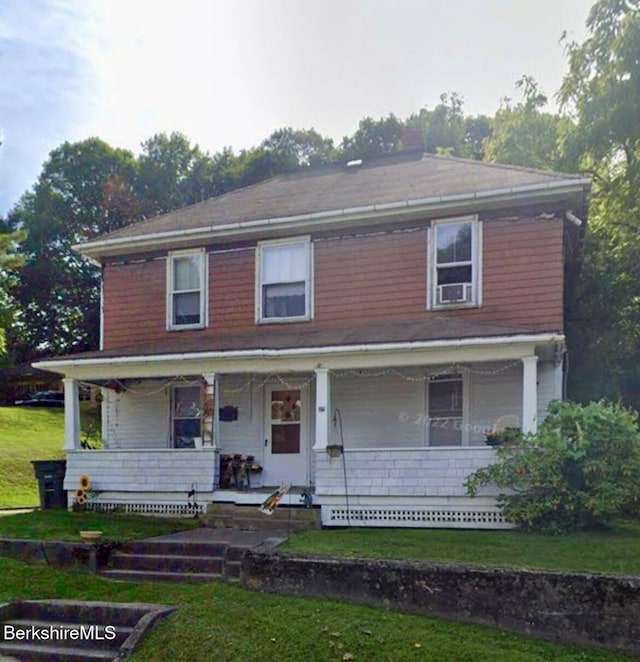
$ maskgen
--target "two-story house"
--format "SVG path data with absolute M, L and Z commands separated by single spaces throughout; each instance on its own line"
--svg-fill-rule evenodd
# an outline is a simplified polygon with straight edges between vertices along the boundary
M 470 499 L 462 486 L 468 473 L 492 461 L 494 450 L 485 444 L 485 430 L 505 426 L 534 432 L 550 400 L 562 397 L 564 341 L 563 304 L 566 265 L 576 250 L 590 180 L 576 176 L 411 152 L 286 174 L 119 230 L 77 247 L 103 266 L 101 350 L 44 361 L 38 366 L 64 375 L 65 411 L 66 489 L 73 490 L 80 474 L 88 474 L 100 504 L 147 512 L 182 512 L 188 491 L 195 488 L 198 502 L 260 503 L 265 494 L 256 488 L 283 484 L 309 488 L 326 525 L 441 526 L 502 526 L 492 494 Z M 103 449 L 83 450 L 79 441 L 78 385 L 84 381 L 103 388 Z M 220 457 L 229 454 L 252 455 L 263 470 L 251 472 L 251 489 L 240 490 L 222 479 Z M 284 503 L 299 504 L 299 492 L 292 489 Z

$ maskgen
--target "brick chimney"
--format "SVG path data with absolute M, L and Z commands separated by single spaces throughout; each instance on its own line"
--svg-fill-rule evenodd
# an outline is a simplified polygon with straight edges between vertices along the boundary
M 403 129 L 401 139 L 401 148 L 403 151 L 412 150 L 424 150 L 424 134 L 421 128 L 414 126 L 405 126 Z

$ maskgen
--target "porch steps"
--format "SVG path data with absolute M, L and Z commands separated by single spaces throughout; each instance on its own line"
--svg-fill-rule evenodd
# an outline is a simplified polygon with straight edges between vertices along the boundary
M 306 529 L 321 528 L 320 508 L 280 507 L 275 510 L 272 515 L 266 515 L 260 512 L 257 506 L 219 503 L 213 503 L 208 506 L 206 514 L 202 516 L 202 520 L 206 526 L 231 528 L 249 531 L 264 531 L 282 535 Z
M 170 572 L 161 570 L 155 571 L 143 570 L 117 569 L 109 569 L 101 572 L 102 575 L 112 580 L 118 581 L 139 582 L 169 582 L 192 583 L 217 581 L 221 579 L 221 575 L 217 573 Z
M 177 540 L 147 539 L 127 543 L 111 554 L 107 568 L 101 571 L 101 575 L 114 580 L 131 581 L 203 582 L 221 580 L 229 581 L 239 578 L 242 557 L 245 551 L 254 545 L 249 545 Z
M 127 543 L 110 555 L 108 568 L 100 573 L 110 579 L 141 581 L 177 581 L 196 582 L 220 580 L 223 576 L 224 562 L 227 546 L 223 544 L 198 542 L 186 543 L 179 541 L 167 541 L 147 539 Z
M 160 605 L 148 605 L 136 603 L 105 603 L 57 600 L 34 601 L 26 600 L 0 605 L 0 659 L 21 660 L 32 662 L 51 661 L 86 662 L 90 661 L 122 659 L 130 654 L 142 635 L 157 619 L 174 610 Z M 19 630 L 26 630 L 26 638 L 18 638 Z M 13 639 L 8 632 L 16 633 Z

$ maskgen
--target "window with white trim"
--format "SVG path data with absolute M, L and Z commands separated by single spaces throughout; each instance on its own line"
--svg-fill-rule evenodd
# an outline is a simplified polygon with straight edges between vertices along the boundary
M 429 378 L 428 387 L 429 446 L 460 446 L 463 442 L 463 377 L 457 373 L 449 375 L 433 375 Z
M 478 220 L 471 218 L 437 221 L 431 227 L 431 284 L 430 299 L 432 308 L 479 304 L 479 229 Z
M 279 241 L 260 244 L 258 248 L 257 318 L 259 322 L 272 321 L 288 321 L 311 319 L 311 245 L 308 239 L 288 241 Z
M 172 408 L 171 412 L 172 424 L 172 444 L 174 448 L 197 448 L 196 439 L 202 439 L 202 420 L 203 416 L 202 399 L 202 388 L 198 385 L 174 385 L 171 390 L 172 394 Z
M 167 283 L 168 297 L 167 306 L 168 328 L 174 330 L 178 329 L 201 328 L 205 326 L 206 297 L 206 265 L 205 261 L 206 255 L 204 250 L 170 253 L 168 257 L 168 268 Z

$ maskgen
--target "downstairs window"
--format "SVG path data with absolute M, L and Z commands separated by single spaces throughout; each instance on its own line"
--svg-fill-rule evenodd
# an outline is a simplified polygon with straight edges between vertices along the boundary
M 172 423 L 172 447 L 177 448 L 196 448 L 195 438 L 202 438 L 202 420 L 203 416 L 202 397 L 202 388 L 198 385 L 172 386 L 172 398 L 171 415 Z
M 461 375 L 435 375 L 430 377 L 428 385 L 429 446 L 462 446 L 463 412 L 463 379 Z

